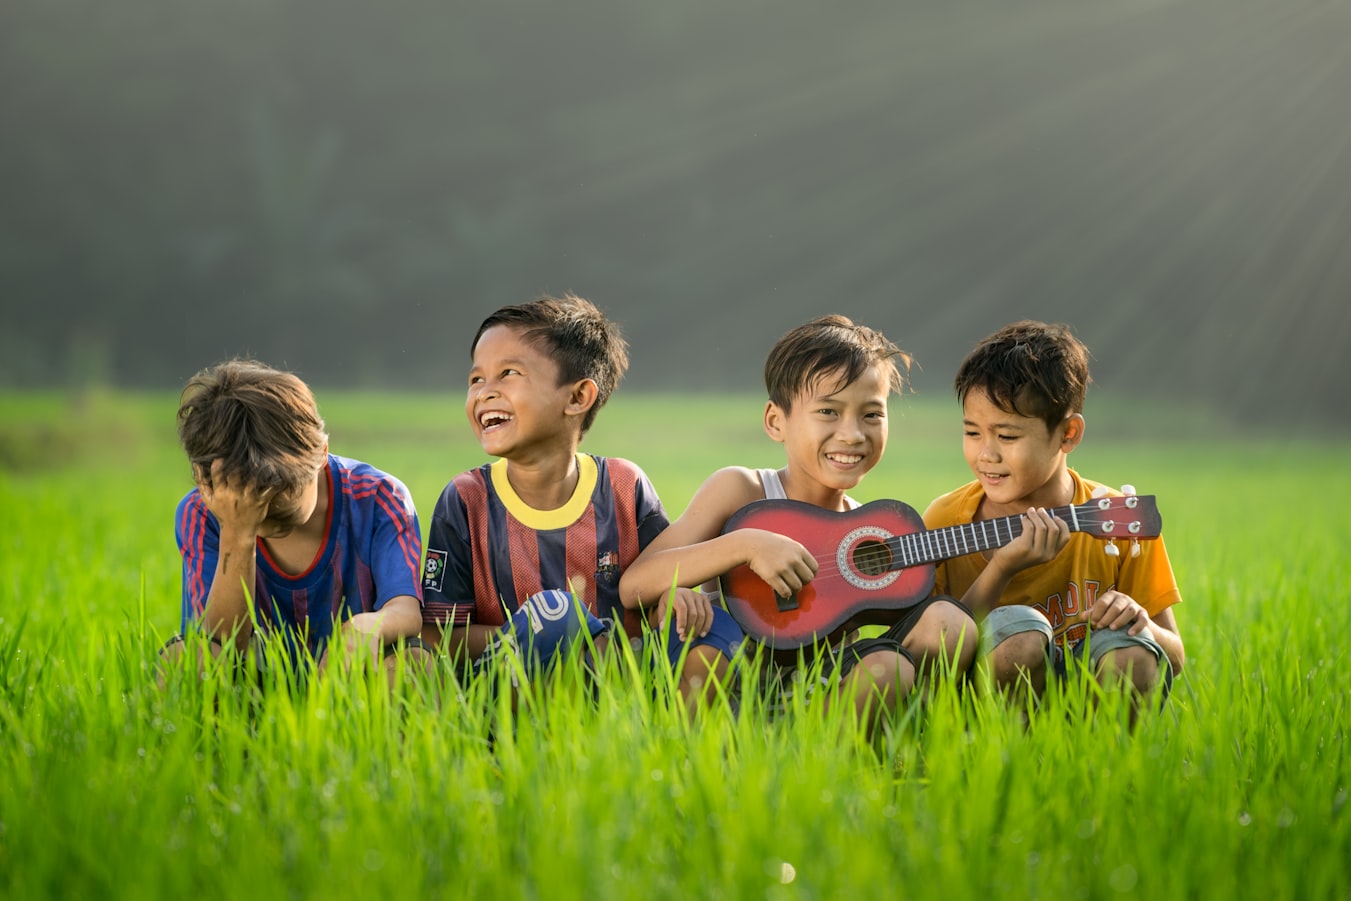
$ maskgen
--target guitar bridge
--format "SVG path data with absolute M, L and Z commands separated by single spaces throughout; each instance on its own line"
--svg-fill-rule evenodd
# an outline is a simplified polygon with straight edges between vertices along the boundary
M 775 595 L 778 611 L 783 612 L 799 609 L 799 604 L 796 593 L 785 596 L 776 594 Z

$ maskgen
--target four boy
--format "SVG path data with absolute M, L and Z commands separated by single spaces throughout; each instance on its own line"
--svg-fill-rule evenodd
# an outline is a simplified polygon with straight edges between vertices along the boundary
M 615 638 L 658 640 L 658 654 L 676 668 L 685 701 L 696 707 L 752 650 L 717 596 L 716 577 L 744 563 L 776 590 L 789 595 L 815 576 L 817 563 L 800 543 L 781 535 L 750 529 L 721 534 L 730 514 L 756 499 L 784 497 L 842 512 L 858 505 L 847 493 L 880 461 L 886 444 L 888 396 L 903 388 L 910 359 L 880 333 L 839 316 L 820 317 L 783 335 L 767 359 L 764 430 L 786 449 L 782 470 L 721 469 L 711 475 L 673 524 L 643 470 L 629 461 L 579 453 L 578 445 L 628 367 L 626 345 L 617 327 L 590 303 L 572 295 L 501 308 L 483 321 L 472 341 L 465 415 L 485 452 L 497 459 L 452 478 L 435 506 L 424 562 L 417 517 L 403 484 L 366 464 L 332 455 L 310 390 L 296 377 L 247 360 L 224 363 L 196 375 L 181 396 L 178 430 L 197 485 L 179 504 L 176 533 L 183 558 L 183 627 L 203 629 L 214 649 L 255 645 L 254 627 L 322 666 L 339 638 L 341 653 L 387 654 L 402 646 L 426 663 L 429 644 L 472 673 L 510 644 L 536 666 L 547 666 L 579 639 L 600 652 Z M 1015 514 L 1024 518 L 1021 537 L 987 556 L 969 554 L 938 565 L 935 595 L 893 617 L 882 634 L 859 639 L 853 624 L 817 642 L 809 657 L 763 657 L 764 689 L 778 696 L 791 690 L 795 666 L 813 661 L 873 725 L 940 664 L 960 677 L 980 653 L 999 687 L 1041 693 L 1047 676 L 1079 660 L 1103 681 L 1128 681 L 1138 697 L 1181 670 L 1184 650 L 1170 607 L 1180 599 L 1162 541 L 1144 542 L 1143 554 L 1111 560 L 1094 539 L 1072 535 L 1047 509 L 1084 500 L 1099 486 L 1076 475 L 1065 460 L 1083 437 L 1088 352 L 1064 327 L 1023 321 L 989 336 L 964 361 L 956 382 L 973 482 L 933 502 L 924 516 L 929 529 Z M 1085 601 L 1075 622 L 1050 622 L 1046 597 L 1070 590 Z

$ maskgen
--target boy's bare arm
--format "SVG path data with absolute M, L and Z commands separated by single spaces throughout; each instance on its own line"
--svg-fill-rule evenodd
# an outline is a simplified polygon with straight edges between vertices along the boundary
M 268 511 L 271 489 L 258 489 L 237 479 L 231 483 L 223 475 L 223 461 L 217 460 L 212 463 L 211 479 L 198 478 L 197 485 L 203 502 L 216 519 L 220 528 L 217 566 L 201 617 L 208 634 L 223 642 L 232 635 L 241 651 L 248 646 L 253 631 L 248 609 L 247 591 L 251 591 L 255 583 L 256 569 L 256 543 Z
M 355 614 L 343 623 L 344 641 L 348 650 L 353 651 L 365 647 L 373 652 L 380 652 L 385 646 L 401 639 L 418 635 L 422 627 L 422 614 L 420 604 L 416 598 L 407 594 L 388 599 L 379 610 Z
M 1071 535 L 1066 521 L 1052 516 L 1043 508 L 1032 508 L 1022 515 L 1022 532 L 1016 539 L 993 553 L 987 565 L 970 587 L 961 600 L 978 618 L 984 616 L 998 604 L 1011 579 L 1022 570 L 1051 560 L 1066 546 Z
M 1171 606 L 1150 617 L 1152 625 L 1151 634 L 1162 648 L 1170 663 L 1174 675 L 1180 674 L 1185 666 L 1185 649 Z
M 732 514 L 750 502 L 763 499 L 763 491 L 754 473 L 736 466 L 714 472 L 696 492 L 683 514 L 654 540 L 625 571 L 620 582 L 621 601 L 630 609 L 653 605 L 670 592 L 674 581 L 681 588 L 694 588 L 745 563 L 777 590 L 788 594 L 799 590 L 816 572 L 816 562 L 804 547 L 790 538 L 761 530 L 745 529 L 722 535 L 723 527 Z

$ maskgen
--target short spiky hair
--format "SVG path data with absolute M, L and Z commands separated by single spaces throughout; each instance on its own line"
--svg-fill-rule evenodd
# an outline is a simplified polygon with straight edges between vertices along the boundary
M 259 489 L 292 490 L 312 481 L 325 456 L 328 437 L 311 390 L 299 377 L 251 359 L 232 359 L 200 371 L 190 379 L 181 394 L 177 417 L 179 439 L 193 467 L 194 477 L 210 485 L 213 461 L 223 460 L 224 477 L 230 481 L 240 480 Z
M 960 365 L 954 384 L 958 399 L 963 403 L 971 390 L 982 390 L 996 406 L 1007 412 L 1042 419 L 1052 430 L 1072 414 L 1082 412 L 1090 380 L 1088 348 L 1065 325 L 1023 320 L 1006 326 L 979 342 Z
M 899 393 L 905 389 L 912 358 L 878 331 L 855 323 L 845 316 L 833 314 L 814 319 L 787 332 L 774 345 L 766 360 L 764 375 L 769 400 L 786 412 L 790 410 L 794 401 L 802 396 L 821 378 L 838 375 L 837 390 L 851 384 L 872 366 L 880 364 L 887 368 L 890 390 Z
M 551 358 L 559 368 L 560 385 L 590 378 L 598 387 L 597 401 L 582 419 L 581 431 L 584 435 L 591 426 L 599 410 L 617 387 L 628 367 L 627 344 L 618 325 L 609 319 L 590 301 L 569 293 L 560 298 L 542 296 L 528 303 L 502 307 L 485 319 L 474 336 L 470 349 L 471 359 L 483 333 L 494 326 L 506 326 L 520 331 L 521 335 Z

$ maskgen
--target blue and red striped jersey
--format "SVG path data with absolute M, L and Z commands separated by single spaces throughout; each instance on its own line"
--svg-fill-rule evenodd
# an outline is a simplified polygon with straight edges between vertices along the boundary
M 271 560 L 261 539 L 257 543 L 256 578 L 250 591 L 257 620 L 264 629 L 283 632 L 294 648 L 302 635 L 311 653 L 317 656 L 335 625 L 356 613 L 380 609 L 390 598 L 405 595 L 422 598 L 420 571 L 422 544 L 417 514 L 409 492 L 399 480 L 367 464 L 330 454 L 327 469 L 330 502 L 322 546 L 307 570 L 292 576 L 280 570 Z M 175 531 L 183 565 L 182 622 L 184 631 L 201 615 L 215 575 L 219 550 L 219 525 L 194 487 L 178 504 Z
M 622 623 L 629 635 L 641 634 L 641 617 L 637 611 L 624 612 L 617 589 L 622 571 L 670 522 L 647 474 L 630 461 L 578 453 L 579 482 L 571 500 L 558 510 L 542 511 L 527 506 L 509 485 L 505 459 L 485 464 L 456 476 L 444 489 L 433 514 L 423 572 L 424 621 L 445 626 L 500 625 L 532 594 L 549 588 L 574 592 L 594 615 Z

